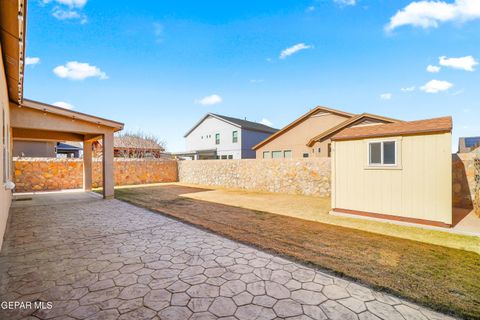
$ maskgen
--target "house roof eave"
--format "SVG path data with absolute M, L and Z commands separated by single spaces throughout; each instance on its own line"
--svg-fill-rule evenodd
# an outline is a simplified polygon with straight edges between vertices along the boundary
M 312 147 L 315 143 L 326 137 L 335 133 L 351 124 L 364 118 L 370 118 L 385 121 L 390 123 L 397 122 L 403 122 L 400 120 L 396 119 L 382 116 L 368 113 L 361 113 L 363 114 L 358 114 L 334 127 L 330 128 L 330 129 L 325 131 L 309 140 L 307 144 L 308 147 Z
M 317 106 L 301 116 L 278 131 L 256 145 L 251 150 L 256 150 L 261 147 L 295 127 L 300 124 L 311 116 L 321 111 L 328 112 L 349 118 L 354 116 L 354 114 L 335 109 L 330 108 L 321 106 Z

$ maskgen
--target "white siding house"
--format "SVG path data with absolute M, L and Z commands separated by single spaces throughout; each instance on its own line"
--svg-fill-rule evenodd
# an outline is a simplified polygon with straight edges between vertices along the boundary
M 186 157 L 197 160 L 204 159 L 240 159 L 255 158 L 255 153 L 252 149 L 252 147 L 265 139 L 278 130 L 259 123 L 239 119 L 210 113 L 208 113 L 190 130 L 184 136 L 186 144 L 186 152 L 177 154 L 177 155 Z

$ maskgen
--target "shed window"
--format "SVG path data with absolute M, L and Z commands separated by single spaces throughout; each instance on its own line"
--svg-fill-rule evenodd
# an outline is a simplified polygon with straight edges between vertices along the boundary
M 377 142 L 371 142 L 368 144 L 369 148 L 369 166 L 392 166 L 396 165 L 397 154 L 396 141 L 381 141 Z
M 282 158 L 282 151 L 273 151 L 272 154 L 272 158 Z
M 284 158 L 292 158 L 292 151 L 290 150 L 285 150 L 284 153 Z
M 264 159 L 268 159 L 271 158 L 270 153 L 269 151 L 264 151 L 263 153 L 263 157 Z

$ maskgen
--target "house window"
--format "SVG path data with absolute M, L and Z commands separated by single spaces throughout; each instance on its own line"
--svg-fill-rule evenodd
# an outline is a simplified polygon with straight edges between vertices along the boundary
M 395 166 L 397 163 L 397 152 L 396 141 L 380 141 L 376 142 L 368 142 L 369 166 Z
M 269 159 L 271 158 L 270 153 L 269 151 L 264 151 L 263 154 L 263 159 Z
M 228 159 L 233 159 L 233 155 L 228 155 Z
M 222 160 L 226 160 L 227 159 L 227 155 L 222 155 L 221 158 Z
M 233 143 L 237 143 L 238 141 L 238 131 L 233 131 L 232 134 L 232 141 Z
M 215 135 L 215 144 L 218 145 L 220 144 L 220 134 L 218 133 L 216 134 Z
M 319 146 L 318 151 L 318 153 L 321 153 L 321 148 Z
M 282 151 L 272 151 L 272 158 L 276 159 L 278 158 L 282 158 Z
M 328 157 L 331 157 L 332 148 L 331 147 L 331 143 L 329 143 L 328 146 Z
M 292 158 L 292 151 L 290 150 L 285 150 L 284 153 L 284 158 Z
M 303 158 L 309 158 L 309 153 L 303 153 Z

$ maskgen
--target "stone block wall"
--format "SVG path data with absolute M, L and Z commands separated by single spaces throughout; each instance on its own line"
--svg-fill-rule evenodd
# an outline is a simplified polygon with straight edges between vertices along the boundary
M 236 189 L 329 197 L 331 193 L 331 163 L 329 158 L 290 159 L 205 160 L 197 161 L 177 161 L 158 159 L 129 159 L 117 158 L 114 163 L 115 185 L 129 185 L 179 181 L 184 183 L 215 186 Z M 83 161 L 78 159 L 30 158 L 14 158 L 14 180 L 17 192 L 43 191 L 81 188 L 83 181 Z M 452 161 L 453 207 L 475 208 L 480 217 L 480 201 L 475 202 L 475 197 L 479 198 L 480 187 L 476 186 L 476 175 L 480 174 L 475 168 L 475 154 L 454 154 Z M 93 160 L 93 187 L 100 187 L 102 183 L 102 165 L 101 160 Z
M 330 197 L 331 191 L 331 162 L 329 158 L 311 158 L 309 159 L 259 159 L 183 161 L 179 161 L 179 181 L 183 183 L 216 186 L 235 189 L 242 189 L 256 191 L 272 192 Z
M 477 173 L 475 167 L 475 159 L 477 156 L 473 153 L 465 153 L 461 154 L 454 154 L 452 160 L 453 203 L 454 207 L 467 208 L 471 208 L 475 207 L 480 217 L 480 203 L 475 204 L 475 197 L 479 196 L 474 193 L 477 189 L 475 178 Z
M 16 185 L 16 192 L 45 191 L 82 188 L 83 182 L 83 159 L 33 158 L 14 158 L 14 181 Z M 155 159 L 127 159 L 119 158 L 114 160 L 114 165 L 115 185 L 129 185 L 177 181 L 177 165 L 176 161 Z M 101 160 L 93 160 L 93 187 L 100 187 L 102 184 L 102 164 Z

